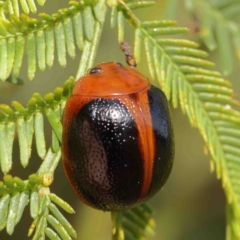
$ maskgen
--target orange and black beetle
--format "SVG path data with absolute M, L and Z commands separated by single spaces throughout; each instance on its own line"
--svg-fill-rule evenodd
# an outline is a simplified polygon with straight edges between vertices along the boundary
M 148 199 L 158 192 L 168 178 L 173 164 L 174 146 L 173 132 L 167 99 L 162 91 L 149 83 L 148 79 L 134 68 L 127 66 L 123 66 L 119 63 L 110 62 L 100 64 L 89 70 L 87 74 L 78 80 L 73 90 L 73 95 L 67 100 L 63 120 L 63 163 L 67 177 L 75 192 L 82 201 L 92 207 L 106 211 L 114 211 L 126 209 Z

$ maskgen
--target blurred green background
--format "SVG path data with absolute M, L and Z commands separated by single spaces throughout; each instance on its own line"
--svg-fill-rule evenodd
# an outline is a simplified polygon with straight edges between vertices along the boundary
M 175 155 L 175 163 L 170 177 L 168 181 L 161 191 L 152 199 L 148 202 L 154 207 L 154 215 L 156 222 L 156 235 L 148 239 L 165 240 L 225 240 L 225 198 L 220 181 L 216 180 L 215 173 L 210 173 L 209 157 L 204 154 L 204 147 L 203 142 L 197 130 L 190 127 L 186 116 L 182 115 L 181 110 L 172 110 L 172 117 L 174 125 L 176 146 Z M 77 231 L 79 240 L 110 240 L 111 229 L 110 214 L 91 209 L 80 202 L 73 192 L 66 180 L 63 170 L 61 163 L 56 170 L 55 180 L 50 189 L 73 206 L 77 214 L 71 215 L 65 214 Z M 8 83 L 0 83 L 0 103 L 5 103 L 10 104 L 12 100 L 17 100 L 25 105 L 32 94 L 37 91 L 44 95 L 63 83 L 70 75 L 75 75 L 81 55 L 79 51 L 75 60 L 69 59 L 66 69 L 63 69 L 56 63 L 53 68 L 44 72 L 37 71 L 36 78 L 31 82 L 27 81 L 26 68 L 26 60 L 21 72 L 20 78 L 24 79 L 24 85 L 20 86 L 15 86 Z M 101 40 L 95 63 L 106 61 L 114 61 L 125 62 L 123 54 L 120 52 L 117 40 L 117 29 L 111 29 L 107 19 Z M 24 179 L 30 174 L 36 171 L 41 163 L 36 154 L 34 145 L 29 166 L 24 170 L 19 163 L 19 152 L 17 142 L 15 142 L 14 163 L 11 173 L 14 176 L 18 176 Z M 0 240 L 27 239 L 27 232 L 31 222 L 29 215 L 29 209 L 26 208 L 22 221 L 16 227 L 14 234 L 11 236 L 6 235 L 5 228 L 0 234 Z M 136 14 L 143 20 L 163 19 L 163 14 L 167 0 L 163 1 L 158 1 L 156 6 L 142 10 L 136 10 Z M 195 22 L 184 9 L 180 8 L 177 15 L 178 26 L 185 26 L 190 27 Z M 39 7 L 40 12 L 44 11 L 48 13 L 53 13 L 59 8 L 67 6 L 67 1 L 48 1 L 43 8 Z M 237 77 L 240 73 L 235 70 L 229 77 L 232 82 L 236 92 L 240 93 L 239 88 L 239 83 Z M 145 75 L 149 76 L 144 55 L 142 53 L 142 60 L 138 67 Z M 132 45 L 133 41 L 133 34 L 131 28 L 127 27 L 127 33 L 124 38 Z M 216 62 L 217 68 L 219 70 L 218 56 L 213 52 L 210 56 L 211 60 Z M 45 125 L 48 147 L 50 142 L 50 129 L 47 123 Z M 190 33 L 186 38 L 198 41 L 197 33 Z M 202 50 L 204 48 L 199 41 Z

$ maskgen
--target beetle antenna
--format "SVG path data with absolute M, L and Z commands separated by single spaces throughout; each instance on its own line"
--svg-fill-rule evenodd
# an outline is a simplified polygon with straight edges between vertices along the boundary
M 132 67 L 136 67 L 137 65 L 135 61 L 134 57 L 132 53 L 130 45 L 128 44 L 126 40 L 123 40 L 120 46 L 120 48 L 124 53 L 126 57 L 126 61 L 128 65 Z

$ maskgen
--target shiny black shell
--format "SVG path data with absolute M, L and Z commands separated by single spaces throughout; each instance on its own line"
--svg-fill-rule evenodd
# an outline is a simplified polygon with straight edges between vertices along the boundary
M 167 180 L 172 168 L 174 151 L 174 140 L 170 114 L 167 100 L 163 92 L 154 86 L 150 85 L 147 79 L 135 70 L 130 69 L 113 63 L 105 63 L 113 65 L 104 71 L 105 64 L 98 65 L 98 71 L 93 71 L 88 74 L 101 74 L 97 79 L 101 84 L 101 79 L 107 74 L 111 76 L 114 81 L 122 81 L 127 77 L 126 72 L 131 75 L 140 79 L 141 83 L 138 91 L 135 89 L 127 89 L 123 88 L 124 93 L 116 94 L 116 89 L 112 95 L 105 95 L 100 93 L 95 97 L 96 93 L 92 94 L 92 89 L 86 95 L 89 79 L 79 79 L 79 85 L 76 84 L 74 93 L 67 101 L 64 115 L 63 126 L 63 162 L 65 171 L 69 181 L 79 198 L 84 202 L 92 207 L 106 211 L 115 211 L 130 208 L 139 203 L 148 199 L 158 192 Z M 111 69 L 120 71 L 123 77 L 115 76 Z

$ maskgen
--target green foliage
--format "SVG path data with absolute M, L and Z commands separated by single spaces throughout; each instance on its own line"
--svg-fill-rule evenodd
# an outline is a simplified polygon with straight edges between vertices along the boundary
M 34 93 L 30 99 L 26 108 L 23 107 L 19 102 L 13 101 L 12 105 L 15 109 L 15 111 L 8 105 L 1 104 L 0 107 L 1 111 L 0 120 L 0 133 L 1 139 L 7 139 L 7 141 L 0 141 L 0 159 L 2 172 L 6 174 L 11 170 L 12 164 L 12 150 L 15 133 L 15 123 L 18 136 L 20 151 L 20 160 L 23 167 L 27 166 L 31 155 L 31 151 L 34 131 L 37 150 L 39 157 L 43 159 L 46 157 L 46 148 L 43 123 L 43 113 L 45 113 L 53 129 L 53 144 L 55 152 L 59 149 L 59 143 L 57 147 L 55 142 L 61 141 L 62 129 L 60 118 L 61 114 L 60 114 L 63 110 L 66 99 L 70 96 L 74 82 L 74 78 L 69 78 L 64 84 L 63 88 L 56 88 L 54 92 L 46 95 L 43 99 L 40 94 Z
M 28 76 L 31 81 L 34 78 L 37 64 L 41 71 L 45 71 L 47 65 L 49 68 L 53 67 L 55 50 L 57 53 L 59 63 L 62 67 L 66 67 L 67 62 L 66 57 L 67 52 L 71 58 L 75 58 L 76 54 L 76 45 L 79 50 L 83 50 L 88 44 L 90 48 L 92 41 L 94 45 L 94 38 L 99 38 L 97 33 L 100 27 L 99 25 L 104 19 L 103 17 L 105 12 L 103 4 L 94 6 L 91 9 L 90 3 L 82 4 L 76 1 L 69 1 L 69 7 L 64 9 L 59 9 L 57 13 L 50 15 L 43 13 L 38 14 L 38 18 L 33 18 L 28 15 L 29 11 L 26 10 L 27 5 L 25 0 L 21 1 L 24 12 L 19 17 L 19 13 L 15 15 L 8 9 L 10 15 L 10 19 L 6 19 L 5 17 L 0 17 L 0 32 L 1 36 L 0 43 L 1 48 L 0 55 L 0 59 L 7 59 L 7 61 L 0 61 L 0 80 L 5 81 L 11 74 L 14 76 L 18 76 L 21 68 L 25 48 L 27 53 L 28 67 Z M 94 58 L 94 54 L 90 59 L 90 61 Z M 91 51 L 93 55 L 96 51 Z M 33 1 L 29 1 L 29 3 L 34 3 Z M 83 41 L 85 37 L 87 41 Z M 15 3 L 19 1 L 12 1 Z
M 207 70 L 203 67 L 208 67 L 213 65 L 211 62 L 201 59 L 207 56 L 205 52 L 196 49 L 196 45 L 192 42 L 178 39 L 164 38 L 165 34 L 183 33 L 184 29 L 171 26 L 175 23 L 171 21 L 159 22 L 140 22 L 133 13 L 128 5 L 122 5 L 120 8 L 136 29 L 135 34 L 135 55 L 139 61 L 139 54 L 141 50 L 141 43 L 138 41 L 143 41 L 150 73 L 152 79 L 157 79 L 159 84 L 166 94 L 169 100 L 171 100 L 174 108 L 180 105 L 183 112 L 187 114 L 189 120 L 192 126 L 197 127 L 204 140 L 210 154 L 212 164 L 216 169 L 217 177 L 222 178 L 222 182 L 228 201 L 232 216 L 230 225 L 232 235 L 239 236 L 240 232 L 239 226 L 240 196 L 238 190 L 240 186 L 239 176 L 235 170 L 238 165 L 238 160 L 240 157 L 239 145 L 240 129 L 240 113 L 233 107 L 240 107 L 240 102 L 233 98 L 233 91 L 231 87 L 231 83 L 222 78 L 218 72 Z
M 232 72 L 234 60 L 231 45 L 233 45 L 234 51 L 239 61 L 240 61 L 240 28 L 237 20 L 239 20 L 240 2 L 237 0 L 209 0 L 185 0 L 185 7 L 194 17 L 195 24 L 200 25 L 199 34 L 200 37 L 208 49 L 211 51 L 218 49 L 221 62 L 222 71 L 224 75 L 228 75 Z M 173 4 L 177 8 L 178 1 L 174 0 L 168 0 L 168 16 L 174 17 L 177 12 L 173 11 Z
M 55 230 L 64 239 L 70 239 L 70 236 L 76 237 L 76 233 L 70 224 L 59 211 L 54 203 L 58 204 L 61 208 L 70 213 L 74 213 L 74 210 L 66 203 L 60 199 L 54 194 L 50 193 L 48 186 L 51 184 L 53 178 L 49 172 L 41 175 L 34 174 L 28 177 L 30 178 L 24 181 L 17 177 L 12 178 L 12 175 L 4 175 L 4 183 L 0 181 L 0 206 L 1 210 L 0 215 L 0 230 L 6 227 L 7 233 L 11 235 L 13 232 L 16 225 L 20 220 L 24 210 L 30 201 L 30 212 L 31 216 L 34 220 L 29 230 L 29 237 L 35 229 L 35 232 L 33 239 L 38 239 L 45 234 L 48 236 L 49 232 L 56 236 L 58 235 L 53 231 Z M 54 230 L 47 228 L 47 224 L 50 224 Z
M 11 0 L 4 0 L 6 1 L 1 1 L 0 5 L 0 9 L 1 17 L 2 15 L 5 19 L 5 12 L 7 8 L 8 15 L 9 14 L 13 14 L 19 17 L 20 11 L 20 6 L 24 13 L 29 14 L 30 12 L 35 13 L 37 12 L 37 8 L 35 2 L 36 2 L 41 6 L 43 6 L 45 4 L 45 0 L 36 0 L 38 1 L 30 0 L 23 0 L 19 1 Z
M 112 216 L 113 230 L 112 228 L 113 236 L 112 240 L 122 240 L 141 239 L 145 239 L 146 235 L 154 235 L 154 231 L 155 225 L 152 215 L 153 213 L 151 208 L 145 203 L 144 203 L 140 205 L 131 209 L 131 210 L 120 212 L 112 212 Z
M 240 114 L 239 110 L 240 102 L 234 98 L 234 93 L 230 82 L 221 77 L 220 73 L 208 69 L 215 64 L 206 59 L 207 53 L 198 49 L 198 44 L 189 40 L 173 37 L 173 35 L 187 33 L 189 29 L 176 26 L 176 22 L 172 20 L 140 21 L 135 15 L 133 10 L 153 5 L 152 1 L 105 1 L 70 1 L 68 8 L 61 9 L 51 15 L 40 13 L 35 19 L 29 16 L 30 12 L 37 13 L 35 1 L 19 1 L 24 13 L 20 15 L 18 1 L 10 0 L 0 4 L 1 17 L 0 22 L 0 80 L 21 83 L 18 77 L 24 52 L 27 51 L 28 69 L 28 78 L 33 80 L 36 70 L 36 65 L 43 71 L 53 66 L 56 51 L 60 66 L 65 67 L 67 63 L 66 53 L 73 59 L 76 55 L 76 48 L 83 52 L 75 79 L 83 75 L 89 67 L 93 64 L 106 16 L 106 7 L 111 8 L 111 15 L 110 22 L 112 27 L 118 27 L 118 39 L 120 43 L 125 37 L 125 21 L 134 28 L 135 33 L 134 48 L 134 54 L 137 62 L 141 61 L 142 45 L 145 51 L 151 79 L 156 80 L 154 84 L 159 86 L 163 89 L 174 108 L 180 107 L 187 116 L 191 125 L 197 128 L 203 139 L 210 156 L 212 168 L 221 180 L 228 201 L 227 206 L 227 239 L 240 239 L 240 196 L 239 192 L 240 184 L 239 168 L 240 150 Z M 61 117 L 66 99 L 70 96 L 74 83 L 74 78 L 70 77 L 61 88 L 57 87 L 54 92 L 48 94 L 43 97 L 37 93 L 33 94 L 25 108 L 17 101 L 12 102 L 12 106 L 0 104 L 0 165 L 3 173 L 8 174 L 12 167 L 13 162 L 12 157 L 13 141 L 17 132 L 20 151 L 20 160 L 23 167 L 28 166 L 34 134 L 38 155 L 43 161 L 37 172 L 24 181 L 6 174 L 0 185 L 0 230 L 6 228 L 7 234 L 12 234 L 16 225 L 20 220 L 25 207 L 30 203 L 30 214 L 33 219 L 28 235 L 33 235 L 33 239 L 64 239 L 76 238 L 76 232 L 60 212 L 56 205 L 69 213 L 74 213 L 73 209 L 65 202 L 49 190 L 53 179 L 54 172 L 61 158 L 61 140 L 62 132 Z M 232 68 L 228 38 L 228 33 L 234 34 L 234 41 L 236 49 L 240 46 L 237 35 L 239 30 L 233 19 L 236 15 L 237 1 L 229 0 L 213 2 L 188 0 L 186 4 L 193 11 L 200 8 L 201 29 L 200 35 L 210 50 L 218 46 L 222 58 L 229 56 L 223 63 L 223 69 L 224 75 L 230 73 Z M 152 212 L 147 205 L 143 204 L 130 210 L 119 213 L 112 213 L 113 229 L 112 239 L 116 240 L 131 239 L 146 239 L 146 234 L 152 234 L 154 229 L 154 222 L 152 218 Z M 43 120 L 45 115 L 52 128 L 52 141 L 50 147 L 46 146 Z M 167 15 L 173 14 L 176 7 L 177 0 L 170 2 Z M 213 24 L 217 25 L 216 39 L 213 34 Z M 38 0 L 38 4 L 43 5 L 45 1 Z

